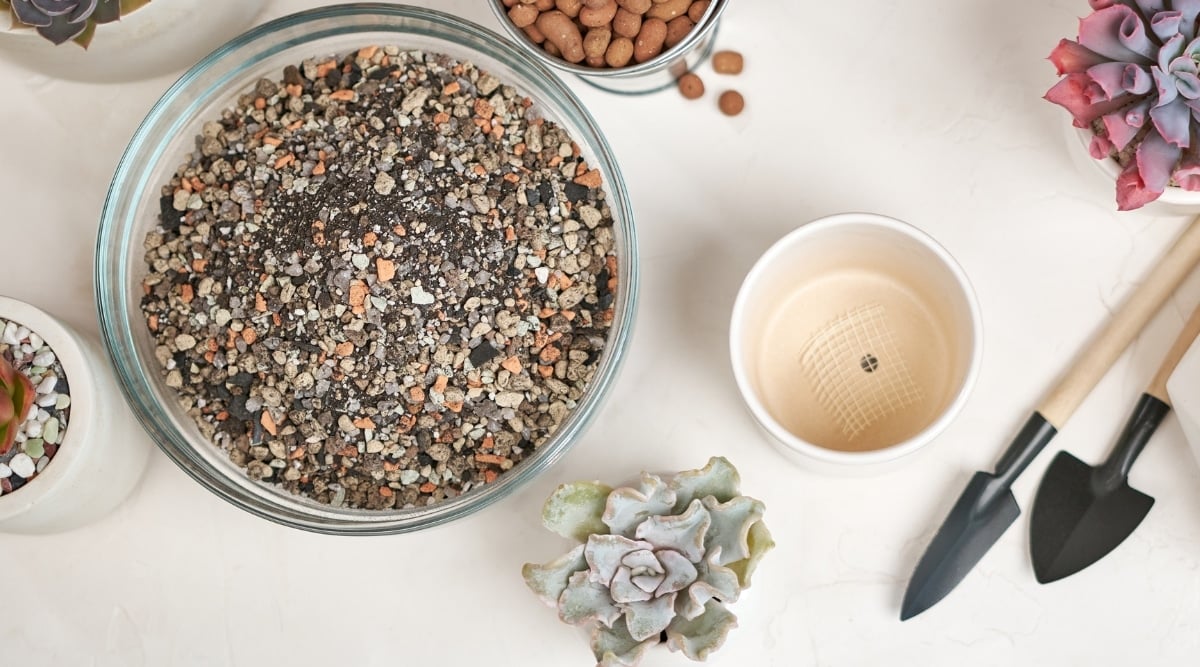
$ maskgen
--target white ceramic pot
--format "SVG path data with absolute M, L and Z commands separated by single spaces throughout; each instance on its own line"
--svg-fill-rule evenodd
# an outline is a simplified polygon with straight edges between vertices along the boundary
M 0 31 L 0 58 L 15 62 L 28 69 L 57 78 L 90 82 L 126 81 L 182 71 L 248 27 L 259 13 L 266 0 L 154 0 L 150 3 L 115 22 L 98 26 L 92 43 L 86 50 L 71 42 L 56 46 L 31 30 Z
M 29 328 L 45 340 L 62 364 L 70 389 L 71 404 L 69 420 L 59 449 L 44 470 L 22 487 L 0 497 L 0 532 L 43 533 L 63 531 L 83 525 L 108 513 L 119 505 L 135 487 L 145 468 L 153 445 L 123 401 L 123 396 L 99 343 L 73 331 L 51 316 L 25 303 L 0 296 L 0 316 Z
M 789 458 L 819 472 L 879 473 L 933 441 L 962 410 L 978 375 L 982 357 L 982 320 L 977 300 L 964 272 L 944 248 L 917 228 L 884 216 L 854 213 L 828 217 L 802 226 L 774 244 L 751 269 L 738 294 L 731 319 L 730 352 L 735 379 L 751 414 Z
M 1069 152 L 1077 167 L 1083 171 L 1099 177 L 1093 180 L 1105 186 L 1108 199 L 1115 206 L 1116 181 L 1122 170 L 1121 166 L 1113 159 L 1098 160 L 1091 157 L 1089 149 L 1093 135 L 1091 131 L 1074 127 L 1069 124 L 1065 126 Z M 1190 191 L 1177 187 L 1169 186 L 1159 198 L 1139 209 L 1157 215 L 1192 215 L 1200 213 L 1200 191 Z

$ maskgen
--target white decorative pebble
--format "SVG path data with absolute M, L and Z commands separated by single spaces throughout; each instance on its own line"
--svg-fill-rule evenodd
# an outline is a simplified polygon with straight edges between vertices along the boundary
M 41 437 L 44 428 L 42 424 L 36 421 L 27 424 L 25 428 L 25 434 L 27 438 L 36 438 Z
M 44 344 L 44 340 L 36 333 L 31 332 L 29 336 L 29 343 L 34 349 L 38 349 L 42 348 Z
M 11 476 L 13 472 L 11 468 L 7 464 L 0 463 L 0 479 L 7 478 Z
M 544 285 L 547 283 L 550 271 L 548 267 L 540 266 L 534 269 L 535 275 L 539 283 Z
M 8 322 L 3 331 L 2 340 L 6 345 L 18 345 L 20 342 L 20 338 L 16 336 L 18 327 L 14 322 Z
M 58 382 L 58 378 L 53 375 L 47 375 L 38 385 L 35 392 L 39 395 L 49 394 L 54 391 Z
M 50 458 L 47 456 L 41 456 L 37 462 L 36 467 L 36 471 L 39 473 L 43 472 L 46 467 L 50 462 Z
M 39 407 L 49 408 L 57 405 L 59 394 L 52 392 L 42 396 L 40 396 L 36 402 Z
M 59 410 L 63 410 L 68 407 L 69 407 L 71 403 L 70 396 L 65 394 L 60 394 L 54 407 Z
M 27 327 L 19 326 L 15 335 L 17 340 L 20 341 L 26 340 L 31 332 Z
M 433 295 L 427 292 L 420 286 L 413 286 L 410 291 L 410 295 L 412 303 L 418 305 L 426 305 L 434 303 L 435 299 Z
M 51 351 L 47 350 L 36 355 L 33 359 L 33 365 L 43 367 L 50 367 L 56 360 L 56 355 Z
M 36 467 L 33 459 L 23 452 L 14 456 L 10 461 L 9 466 L 13 473 L 23 478 L 30 478 L 36 471 Z

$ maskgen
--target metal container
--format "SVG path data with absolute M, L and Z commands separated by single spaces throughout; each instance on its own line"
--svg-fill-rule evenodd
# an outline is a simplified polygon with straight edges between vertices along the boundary
M 711 53 L 720 19 L 730 0 L 714 0 L 701 20 L 685 39 L 651 60 L 619 69 L 600 69 L 581 64 L 574 64 L 549 54 L 529 37 L 508 18 L 507 9 L 501 0 L 491 0 L 492 9 L 506 32 L 521 48 L 552 68 L 574 74 L 586 83 L 609 92 L 636 95 L 652 93 L 673 86 L 679 77 L 690 71 L 708 58 Z

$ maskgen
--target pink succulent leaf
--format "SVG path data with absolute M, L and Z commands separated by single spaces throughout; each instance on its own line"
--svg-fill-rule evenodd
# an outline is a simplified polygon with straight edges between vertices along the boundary
M 1152 108 L 1149 113 L 1157 133 L 1168 143 L 1181 148 L 1188 147 L 1190 138 L 1190 126 L 1192 115 L 1191 109 L 1185 104 L 1183 99 L 1177 98 L 1169 104 Z
M 1165 0 L 1134 0 L 1134 4 L 1147 16 L 1152 16 L 1167 9 Z
M 1112 147 L 1119 151 L 1124 149 L 1137 135 L 1140 128 L 1130 125 L 1126 119 L 1128 111 L 1122 110 L 1101 117 L 1105 128 L 1105 134 Z M 1112 153 L 1104 153 L 1105 158 Z M 1093 157 L 1101 158 L 1093 153 Z
M 1105 100 L 1110 100 L 1125 91 L 1124 84 L 1126 80 L 1126 67 L 1132 67 L 1137 71 L 1139 66 L 1126 64 L 1126 62 L 1105 62 L 1101 64 L 1087 68 L 1087 76 L 1092 78 L 1092 82 L 1097 84 L 1104 93 Z M 1092 100 L 1098 102 L 1103 100 Z
M 1199 71 L 1196 63 L 1192 56 L 1186 54 L 1176 58 L 1170 63 L 1169 72 L 1174 75 L 1185 74 L 1195 74 Z
M 1173 173 L 1173 179 L 1181 188 L 1191 191 L 1200 191 L 1200 145 L 1194 144 L 1185 150 L 1181 158 L 1179 168 Z
M 1127 19 L 1141 26 L 1141 19 L 1135 11 L 1126 5 L 1114 4 L 1097 11 L 1079 21 L 1079 44 L 1100 55 L 1114 60 L 1145 64 L 1154 63 L 1153 57 L 1144 55 L 1126 45 L 1127 40 L 1122 30 Z M 1144 27 L 1141 34 L 1145 36 Z
M 1108 137 L 1099 135 L 1093 135 L 1089 147 L 1089 153 L 1093 158 L 1098 160 L 1107 158 L 1112 155 L 1112 151 L 1114 147 L 1113 143 Z
M 1085 87 L 1084 92 L 1085 98 L 1091 106 L 1100 103 L 1110 101 L 1112 98 L 1104 88 L 1097 82 L 1093 80 Z
M 1200 0 L 1173 0 L 1172 4 L 1172 8 L 1181 13 L 1181 27 L 1180 31 L 1186 38 L 1191 39 L 1196 37 L 1196 27 L 1198 18 L 1200 18 Z
M 1122 72 L 1121 87 L 1124 91 L 1134 94 L 1140 95 L 1148 93 L 1154 86 L 1153 79 L 1147 69 L 1141 66 L 1130 64 L 1126 64 Z
M 1162 193 L 1147 189 L 1138 171 L 1136 162 L 1131 161 L 1118 177 L 1116 183 L 1116 200 L 1119 211 L 1128 211 L 1137 209 L 1157 199 Z
M 1110 60 L 1084 47 L 1072 40 L 1062 39 L 1058 45 L 1051 53 L 1049 58 L 1056 68 L 1059 75 L 1082 72 L 1091 67 Z
M 1179 29 L 1182 18 L 1182 14 L 1177 11 L 1161 11 L 1154 14 L 1150 23 L 1152 32 L 1161 40 L 1168 40 L 1172 36 L 1179 33 Z
M 1120 22 L 1118 32 L 1118 38 L 1121 44 L 1131 51 L 1151 59 L 1153 59 L 1159 50 L 1147 32 L 1144 20 L 1136 12 L 1130 11 Z
M 1161 106 L 1171 103 L 1178 95 L 1178 90 L 1175 79 L 1166 71 L 1156 66 L 1151 68 L 1151 73 L 1154 79 L 1158 94 L 1158 100 L 1155 106 Z
M 1118 3 L 1114 0 L 1089 0 L 1089 4 L 1093 10 L 1097 10 L 1106 8 Z
M 1145 121 L 1148 116 L 1153 100 L 1152 98 L 1146 98 L 1135 103 L 1124 110 L 1126 123 L 1133 128 L 1140 129 L 1145 125 Z
M 1119 109 L 1137 101 L 1136 96 L 1124 95 L 1112 99 L 1096 102 L 1089 96 L 1098 91 L 1099 87 L 1086 73 L 1067 74 L 1046 93 L 1045 99 L 1061 106 L 1071 113 L 1077 127 L 1085 127 L 1095 119 Z
M 1135 160 L 1138 172 L 1146 189 L 1152 192 L 1160 194 L 1165 190 L 1182 154 L 1182 149 L 1169 143 L 1156 132 L 1150 131 L 1139 145 L 1135 153 Z
M 1185 38 L 1182 34 L 1177 34 L 1166 41 L 1158 52 L 1157 65 L 1165 72 L 1171 71 L 1171 63 L 1184 54 L 1186 45 Z
M 1176 79 L 1176 87 L 1180 95 L 1187 100 L 1197 100 L 1200 96 L 1200 78 L 1195 73 L 1181 72 L 1175 75 Z

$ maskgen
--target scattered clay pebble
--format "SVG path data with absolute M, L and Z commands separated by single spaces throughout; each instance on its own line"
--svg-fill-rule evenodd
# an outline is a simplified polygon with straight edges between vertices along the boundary
M 679 78 L 678 86 L 681 93 L 684 97 L 690 100 L 694 100 L 702 97 L 705 91 L 704 84 L 700 77 L 693 73 L 688 73 Z
M 745 104 L 743 96 L 738 91 L 730 90 L 721 94 L 719 101 L 719 107 L 722 112 L 729 116 L 735 116 L 739 114 L 744 110 Z
M 712 55 L 712 65 L 715 72 L 719 74 L 732 75 L 740 74 L 743 70 L 744 64 L 744 57 L 738 52 L 730 50 L 723 50 Z

